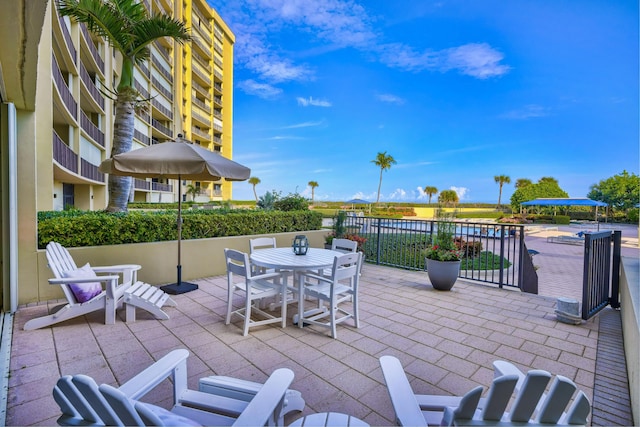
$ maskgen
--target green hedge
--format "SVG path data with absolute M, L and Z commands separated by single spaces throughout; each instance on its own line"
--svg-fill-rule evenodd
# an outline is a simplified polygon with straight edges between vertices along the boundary
M 456 218 L 463 219 L 474 219 L 479 218 L 498 219 L 504 217 L 505 214 L 501 211 L 479 211 L 475 212 L 456 213 Z
M 66 247 L 94 246 L 177 240 L 177 211 L 110 213 L 91 211 L 48 211 L 38 213 L 38 245 L 42 250 L 51 241 L 55 241 Z M 312 211 L 270 212 L 245 210 L 222 212 L 212 211 L 183 211 L 182 239 L 197 239 L 218 237 L 314 230 L 321 230 L 322 214 Z

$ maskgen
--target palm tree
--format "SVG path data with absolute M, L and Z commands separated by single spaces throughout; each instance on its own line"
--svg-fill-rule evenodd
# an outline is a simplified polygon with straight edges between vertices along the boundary
M 314 194 L 315 188 L 319 186 L 318 182 L 314 181 L 309 181 L 308 184 L 311 188 L 312 192 L 312 204 L 314 201 Z
M 187 187 L 186 194 L 192 196 L 192 201 L 195 201 L 195 197 L 200 194 L 201 190 L 201 188 L 193 185 L 194 184 L 188 184 Z
M 438 191 L 438 189 L 436 187 L 432 186 L 425 186 L 423 190 L 424 193 L 428 195 L 429 199 L 428 198 L 428 203 L 431 204 L 432 196 L 436 194 Z
M 252 185 L 253 187 L 254 196 L 256 200 L 256 204 L 258 201 L 258 197 L 256 191 L 256 185 L 257 185 L 261 183 L 261 180 L 257 177 L 254 176 L 249 178 L 248 183 Z
M 383 171 L 390 169 L 392 165 L 397 163 L 395 159 L 385 151 L 386 152 L 378 152 L 375 160 L 370 161 L 380 168 L 380 176 L 376 203 L 379 203 L 380 194 L 382 179 Z
M 517 180 L 515 184 L 515 188 L 522 188 L 532 184 L 532 182 L 530 179 L 526 178 L 521 178 Z
M 115 97 L 114 104 L 115 113 L 114 122 L 114 130 L 111 156 L 131 151 L 133 141 L 135 109 L 138 103 L 139 92 L 134 88 L 134 65 L 141 63 L 150 57 L 149 44 L 160 38 L 169 37 L 180 43 L 191 40 L 187 27 L 184 23 L 162 14 L 148 15 L 143 2 L 135 0 L 59 0 L 58 11 L 61 16 L 69 16 L 78 22 L 86 24 L 89 31 L 106 40 L 114 49 L 122 54 L 122 64 L 119 83 L 114 92 Z M 127 204 L 132 178 L 110 174 L 108 187 L 109 191 L 109 202 L 106 210 L 112 212 L 127 211 Z
M 457 194 L 454 190 L 445 190 L 441 191 L 438 198 L 438 202 L 448 206 L 449 204 L 453 204 L 454 206 L 459 202 L 459 198 Z
M 499 190 L 498 209 L 499 209 L 501 205 L 501 198 L 503 185 L 506 183 L 509 184 L 511 181 L 510 177 L 505 175 L 497 175 L 499 176 L 494 176 L 494 178 L 495 182 L 499 184 Z

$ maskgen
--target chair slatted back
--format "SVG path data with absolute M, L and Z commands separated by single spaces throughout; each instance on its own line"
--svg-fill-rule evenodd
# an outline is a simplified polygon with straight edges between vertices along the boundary
M 233 249 L 225 249 L 225 255 L 227 267 L 227 271 L 228 277 L 231 283 L 233 273 L 247 278 L 251 278 L 250 265 L 249 258 L 247 254 Z
M 511 410 L 511 421 L 516 422 L 528 422 L 533 415 L 536 408 L 541 397 L 544 393 L 545 389 L 551 378 L 551 373 L 541 370 L 532 370 L 527 373 Z
M 99 387 L 99 391 L 111 407 L 118 415 L 121 420 L 122 425 L 129 426 L 144 426 L 145 424 L 137 412 L 134 406 L 135 402 L 130 399 L 121 391 L 114 387 L 107 384 L 101 384 Z
M 72 377 L 72 382 L 79 392 L 89 403 L 100 419 L 107 425 L 117 425 L 121 423 L 117 415 L 107 402 L 100 392 L 97 384 L 91 377 L 79 374 Z
M 357 242 L 347 239 L 333 238 L 331 250 L 346 253 L 353 252 L 357 252 Z
M 357 282 L 359 269 L 361 258 L 361 254 L 357 252 L 355 253 L 346 253 L 343 255 L 336 257 L 334 260 L 331 277 L 334 282 L 346 279 L 353 278 L 355 284 Z
M 542 404 L 537 421 L 541 423 L 556 424 L 563 414 L 565 408 L 571 399 L 574 393 L 577 388 L 574 382 L 563 376 L 557 375 L 554 380 L 546 397 L 546 398 Z
M 590 402 L 588 398 L 584 392 L 580 390 L 574 400 L 573 404 L 567 412 L 566 423 L 572 425 L 587 425 L 587 419 L 589 414 L 591 410 L 591 406 Z
M 77 266 L 67 249 L 58 243 L 56 242 L 50 242 L 46 248 L 46 255 L 49 267 L 52 271 L 56 279 L 64 278 L 64 271 L 77 270 Z M 70 303 L 78 303 L 69 285 L 65 284 L 60 284 L 61 287 L 67 299 Z
M 498 377 L 493 380 L 486 399 L 482 413 L 482 419 L 492 421 L 500 421 L 504 414 L 518 380 L 518 376 L 514 375 L 508 375 L 506 376 Z
M 54 399 L 60 407 L 63 414 L 61 419 L 72 420 L 83 420 L 88 423 L 100 424 L 104 424 L 94 409 L 91 404 L 73 383 L 73 376 L 67 375 L 60 378 L 57 382 L 53 393 Z M 71 423 L 65 422 L 64 424 L 70 425 Z
M 272 237 L 261 237 L 259 238 L 250 239 L 250 253 L 252 253 L 256 250 L 268 248 L 276 248 L 276 239 Z

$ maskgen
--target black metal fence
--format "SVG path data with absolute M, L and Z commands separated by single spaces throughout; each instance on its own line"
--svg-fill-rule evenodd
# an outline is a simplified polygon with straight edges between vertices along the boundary
M 506 286 L 520 288 L 523 281 L 523 265 L 524 257 L 529 255 L 524 246 L 524 229 L 523 225 L 470 222 L 456 222 L 455 237 L 458 245 L 464 252 L 459 277 L 496 284 L 500 287 Z M 362 244 L 367 262 L 414 270 L 425 270 L 425 257 L 423 251 L 433 242 L 440 220 L 416 220 L 373 217 L 347 216 L 345 223 L 347 234 L 355 234 L 366 240 Z
M 589 233 L 585 233 L 582 311 L 582 319 L 587 320 L 610 304 L 615 308 L 619 307 L 618 296 L 619 286 L 621 233 L 619 230 L 614 232 L 608 231 Z M 611 264 L 613 260 L 613 269 Z

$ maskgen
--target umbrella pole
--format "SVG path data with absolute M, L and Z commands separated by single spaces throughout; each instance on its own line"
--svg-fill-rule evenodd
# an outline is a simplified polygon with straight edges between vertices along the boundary
M 181 192 L 181 179 L 179 175 L 178 180 L 178 217 L 177 215 L 178 251 L 177 276 L 177 282 L 173 284 L 162 286 L 161 289 L 167 293 L 172 294 L 180 294 L 192 291 L 198 289 L 198 285 L 186 282 L 182 282 L 181 250 L 182 225 L 181 206 L 182 195 Z

